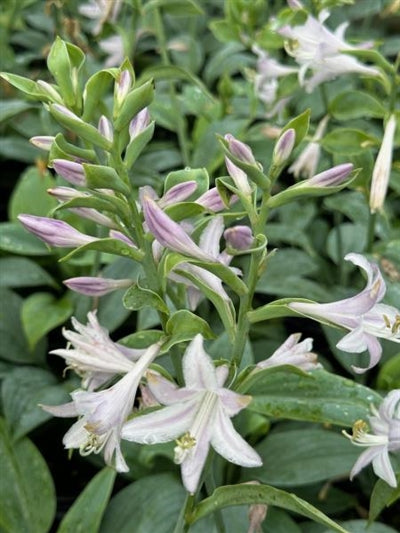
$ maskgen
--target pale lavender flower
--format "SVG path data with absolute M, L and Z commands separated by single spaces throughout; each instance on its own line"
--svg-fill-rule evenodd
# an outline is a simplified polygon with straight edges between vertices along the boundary
M 50 151 L 52 145 L 55 139 L 55 137 L 51 136 L 35 136 L 29 139 L 29 140 L 35 147 L 48 151 Z
M 104 65 L 106 68 L 115 67 L 119 66 L 122 62 L 125 54 L 124 49 L 124 44 L 121 35 L 113 35 L 109 37 L 99 41 L 99 46 L 108 57 L 104 60 Z
M 128 94 L 131 88 L 132 84 L 132 78 L 131 74 L 129 70 L 125 69 L 120 74 L 119 78 L 115 84 L 115 99 L 117 106 L 121 106 Z
M 379 302 L 383 299 L 386 289 L 384 280 L 377 265 L 370 262 L 360 254 L 351 253 L 346 255 L 345 259 L 350 261 L 364 270 L 367 276 L 367 284 L 364 290 L 352 297 L 335 302 L 323 304 L 315 303 L 291 302 L 289 307 L 306 316 L 323 321 L 327 321 L 342 327 L 350 331 L 336 345 L 339 349 L 352 353 L 360 353 L 368 349 L 370 357 L 368 368 L 352 367 L 355 372 L 361 373 L 375 366 L 380 360 L 382 349 L 377 338 L 384 338 L 396 342 L 400 342 L 400 311 L 394 307 Z
M 135 243 L 127 236 L 123 233 L 117 230 L 110 230 L 109 233 L 109 237 L 115 239 L 120 240 L 120 241 L 125 243 L 134 248 L 137 249 L 137 247 Z
M 131 121 L 129 125 L 129 131 L 130 141 L 137 137 L 141 132 L 145 130 L 150 123 L 151 118 L 147 107 L 143 108 Z
M 317 361 L 317 355 L 311 351 L 313 342 L 313 338 L 307 338 L 300 342 L 301 333 L 297 333 L 289 336 L 283 344 L 267 359 L 257 363 L 255 370 L 274 367 L 284 365 L 290 365 L 295 366 L 305 371 L 308 371 L 320 368 L 322 367 Z
M 243 225 L 237 225 L 224 230 L 224 236 L 225 240 L 229 246 L 237 250 L 242 250 L 240 251 L 248 250 L 251 246 L 254 240 L 254 238 L 250 227 Z
M 167 406 L 152 413 L 134 418 L 124 424 L 121 434 L 122 438 L 130 441 L 147 444 L 151 444 L 176 440 L 175 462 L 181 465 L 182 480 L 185 487 L 191 494 L 195 493 L 211 445 L 217 452 L 229 461 L 245 467 L 256 467 L 262 464 L 261 458 L 236 431 L 230 419 L 250 403 L 251 397 L 238 394 L 223 387 L 227 372 L 216 370 L 212 360 L 203 348 L 203 339 L 201 335 L 197 335 L 187 348 L 182 360 L 183 372 L 186 386 L 180 389 L 165 379 L 154 373 L 148 373 L 148 386 L 157 400 Z
M 297 73 L 298 69 L 293 67 L 289 67 L 281 64 L 262 49 L 255 45 L 252 47 L 252 51 L 258 56 L 257 65 L 257 72 L 254 79 L 254 87 L 257 97 L 262 101 L 268 105 L 274 104 L 276 101 L 278 88 L 279 84 L 278 79 L 293 73 Z
M 51 246 L 64 247 L 77 247 L 97 241 L 97 238 L 83 234 L 64 221 L 43 217 L 25 214 L 22 214 L 17 217 L 26 229 Z
M 106 116 L 102 115 L 99 120 L 98 125 L 98 130 L 101 134 L 104 137 L 111 142 L 113 141 L 113 128 L 111 123 Z
M 369 203 L 371 212 L 374 213 L 383 209 L 385 199 L 390 178 L 394 136 L 396 128 L 396 119 L 394 114 L 390 116 L 385 128 L 383 140 L 373 170 Z
M 188 198 L 194 193 L 197 188 L 197 181 L 186 181 L 188 182 L 183 182 L 176 185 L 167 190 L 163 196 L 158 200 L 158 205 L 163 209 L 171 205 L 184 201 Z
M 72 316 L 72 325 L 75 331 L 64 328 L 62 332 L 68 342 L 67 349 L 55 349 L 51 353 L 64 358 L 68 369 L 74 370 L 82 379 L 81 387 L 92 391 L 97 388 L 113 377 L 118 374 L 125 374 L 134 368 L 134 361 L 138 360 L 145 350 L 128 348 L 111 340 L 106 329 L 99 324 L 95 312 L 88 312 L 88 322 L 85 326 Z
M 329 11 L 321 10 L 318 20 L 309 15 L 305 24 L 293 27 L 287 26 L 280 29 L 279 33 L 289 39 L 286 48 L 287 53 L 292 56 L 300 66 L 299 77 L 300 85 L 305 87 L 306 91 L 310 93 L 321 83 L 328 81 L 347 73 L 357 73 L 363 75 L 378 76 L 379 72 L 376 68 L 363 65 L 356 58 L 341 52 L 356 50 L 358 49 L 344 41 L 344 33 L 348 23 L 343 23 L 332 33 L 323 23 L 329 16 Z M 312 78 L 306 79 L 306 73 L 310 68 L 313 72 Z
M 369 417 L 369 424 L 360 419 L 354 424 L 352 436 L 343 431 L 346 437 L 350 438 L 353 444 L 368 448 L 360 456 L 352 468 L 350 475 L 351 480 L 366 466 L 372 462 L 373 469 L 376 475 L 382 479 L 393 488 L 397 487 L 397 480 L 392 466 L 390 460 L 389 452 L 400 452 L 400 389 L 394 389 L 383 400 L 379 408 L 371 407 L 373 416 Z M 371 432 L 367 430 L 369 425 Z
M 123 0 L 89 0 L 87 3 L 81 4 L 78 8 L 79 13 L 86 17 L 95 20 L 95 25 L 92 31 L 92 35 L 98 35 L 101 31 L 105 22 L 108 21 L 115 22 L 119 14 Z
M 70 289 L 81 294 L 93 297 L 99 297 L 119 289 L 128 287 L 132 285 L 134 281 L 131 279 L 113 279 L 98 277 L 88 277 L 85 276 L 81 277 L 70 278 L 63 281 L 63 283 Z
M 223 201 L 219 192 L 217 188 L 213 187 L 208 190 L 195 200 L 195 202 L 201 205 L 207 209 L 214 212 L 218 212 L 223 210 L 227 208 L 227 207 Z M 230 199 L 230 205 L 237 201 L 238 199 L 237 195 L 232 195 Z
M 284 164 L 290 156 L 295 144 L 296 133 L 293 128 L 288 128 L 279 138 L 274 148 L 273 155 L 273 163 L 278 166 Z
M 185 255 L 206 261 L 214 261 L 213 257 L 203 251 L 191 238 L 184 230 L 181 225 L 175 222 L 167 215 L 163 211 L 157 204 L 151 196 L 146 190 L 141 196 L 144 218 L 149 230 L 160 244 L 167 248 Z
M 311 178 L 315 173 L 317 169 L 321 150 L 319 142 L 322 138 L 329 120 L 329 116 L 327 114 L 320 122 L 317 127 L 316 131 L 310 143 L 306 145 L 306 146 L 295 161 L 289 168 L 289 172 L 293 173 L 296 178 L 302 177 L 307 178 Z
M 235 184 L 239 192 L 240 192 L 247 196 L 251 196 L 252 190 L 247 177 L 246 173 L 237 166 L 225 155 L 225 162 L 228 172 Z
M 226 134 L 224 137 L 228 144 L 229 151 L 231 152 L 234 157 L 243 162 L 252 165 L 258 166 L 251 149 L 248 145 L 242 142 L 237 139 L 231 134 Z
M 54 159 L 52 162 L 53 167 L 57 173 L 67 181 L 72 184 L 78 186 L 86 186 L 86 179 L 83 164 L 63 159 Z
M 79 420 L 73 425 L 65 435 L 63 439 L 64 446 L 68 449 L 78 449 L 82 455 L 104 451 L 104 457 L 107 464 L 114 465 L 117 471 L 126 473 L 129 469 L 122 455 L 120 447 L 121 429 L 132 409 L 139 383 L 149 366 L 158 354 L 160 349 L 160 343 L 148 347 L 129 371 L 119 381 L 109 388 L 101 391 L 93 392 L 82 390 L 78 390 L 71 393 L 73 402 L 59 406 L 41 406 L 47 411 L 57 416 L 82 416 Z

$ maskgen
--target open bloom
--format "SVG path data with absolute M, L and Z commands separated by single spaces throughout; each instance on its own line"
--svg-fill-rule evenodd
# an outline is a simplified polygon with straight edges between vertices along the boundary
M 80 14 L 84 15 L 84 16 L 94 20 L 95 24 L 92 30 L 93 35 L 98 35 L 101 31 L 105 22 L 108 20 L 115 22 L 121 9 L 123 0 L 90 0 L 79 6 L 78 10 Z
M 367 276 L 367 284 L 363 291 L 352 297 L 335 302 L 323 304 L 315 303 L 292 302 L 288 306 L 296 311 L 307 316 L 329 322 L 345 328 L 350 331 L 336 344 L 339 349 L 352 353 L 358 353 L 368 350 L 370 355 L 370 361 L 368 367 L 364 369 L 353 366 L 353 370 L 360 373 L 371 368 L 377 364 L 381 356 L 382 349 L 377 337 L 384 338 L 396 342 L 400 342 L 400 311 L 394 307 L 380 303 L 386 291 L 386 285 L 377 265 L 370 262 L 360 254 L 352 253 L 346 255 L 345 259 L 350 261 L 364 270 Z
M 65 358 L 68 369 L 74 370 L 82 379 L 82 387 L 92 390 L 98 387 L 117 374 L 126 374 L 134 368 L 134 361 L 138 360 L 145 351 L 144 349 L 134 349 L 128 348 L 111 340 L 107 331 L 99 324 L 95 312 L 88 312 L 88 322 L 85 326 L 72 316 L 72 323 L 74 330 L 63 329 L 63 336 L 68 340 L 68 347 L 64 349 L 56 349 L 49 353 Z
M 391 115 L 386 125 L 383 140 L 373 170 L 369 203 L 371 212 L 373 213 L 383 208 L 385 198 L 390 178 L 391 167 L 392 161 L 393 143 L 396 126 L 396 120 L 395 115 Z
M 321 10 L 318 20 L 309 15 L 305 24 L 293 27 L 287 26 L 280 29 L 279 33 L 289 39 L 286 48 L 287 53 L 291 55 L 301 67 L 299 73 L 299 82 L 310 93 L 321 83 L 331 80 L 343 74 L 350 73 L 355 73 L 373 76 L 379 75 L 379 71 L 373 67 L 365 66 L 352 56 L 341 52 L 358 49 L 348 44 L 344 39 L 344 33 L 348 24 L 342 24 L 332 33 L 323 23 L 329 16 L 329 11 Z M 313 72 L 312 78 L 306 79 L 306 73 L 310 68 Z
M 397 486 L 396 477 L 390 461 L 389 452 L 398 452 L 400 449 L 400 388 L 390 392 L 382 402 L 381 406 L 377 409 L 371 405 L 373 416 L 369 417 L 369 424 L 360 419 L 353 425 L 353 435 L 349 435 L 345 432 L 343 432 L 356 446 L 368 447 L 360 456 L 352 468 L 350 475 L 350 479 L 357 475 L 365 466 L 372 462 L 373 469 L 376 475 L 382 479 L 388 484 L 393 487 Z M 369 425 L 372 433 L 368 432 L 368 425 Z
M 229 419 L 247 406 L 251 400 L 250 396 L 241 395 L 223 387 L 227 374 L 225 367 L 215 368 L 212 360 L 204 350 L 202 335 L 197 335 L 189 345 L 182 360 L 185 388 L 179 388 L 157 374 L 148 373 L 148 385 L 155 398 L 166 407 L 152 413 L 137 417 L 124 424 L 122 431 L 122 439 L 147 444 L 166 442 L 176 440 L 175 462 L 181 465 L 182 478 L 185 488 L 191 493 L 195 492 L 199 484 L 201 473 L 207 457 L 210 445 L 221 455 L 231 462 L 246 467 L 256 467 L 262 464 L 260 457 L 235 430 Z
M 289 336 L 286 340 L 268 359 L 261 361 L 256 365 L 256 369 L 261 369 L 274 367 L 284 365 L 290 365 L 295 366 L 305 371 L 313 370 L 322 367 L 317 361 L 317 355 L 311 351 L 313 342 L 313 338 L 307 338 L 300 342 L 301 334 L 297 333 Z
M 78 416 L 82 417 L 68 430 L 63 439 L 64 446 L 68 449 L 78 449 L 82 455 L 104 451 L 104 457 L 107 464 L 114 465 L 117 471 L 126 473 L 129 469 L 122 455 L 120 447 L 120 435 L 122 426 L 132 409 L 139 383 L 150 364 L 158 354 L 160 349 L 160 343 L 149 346 L 125 376 L 110 388 L 96 392 L 78 390 L 71 393 L 72 402 L 58 406 L 41 406 L 44 410 L 60 417 Z

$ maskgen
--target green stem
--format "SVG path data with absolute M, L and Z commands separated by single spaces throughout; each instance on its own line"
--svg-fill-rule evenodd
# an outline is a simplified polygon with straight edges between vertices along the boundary
M 215 489 L 216 489 L 216 485 L 212 468 L 210 468 L 207 475 L 205 482 L 206 490 L 208 495 L 211 496 Z M 214 518 L 216 527 L 218 533 L 226 533 L 226 530 L 221 510 L 219 509 L 214 512 Z
M 193 507 L 194 501 L 194 496 L 187 493 L 184 503 L 182 507 L 176 524 L 173 533 L 185 533 L 189 530 L 189 526 L 186 522 L 186 518 L 190 513 Z
M 376 213 L 371 213 L 370 211 L 369 216 L 368 225 L 367 242 L 366 251 L 368 252 L 372 252 L 372 248 L 373 246 L 375 233 L 376 217 Z
M 175 89 L 174 83 L 170 81 L 170 94 L 171 102 L 174 113 L 176 119 L 178 140 L 182 155 L 183 162 L 185 166 L 189 166 L 190 162 L 190 158 L 187 140 L 187 124 L 178 101 Z M 166 37 L 162 20 L 159 9 L 155 8 L 154 10 L 155 28 L 163 64 L 167 66 L 171 64 L 167 50 L 167 46 Z

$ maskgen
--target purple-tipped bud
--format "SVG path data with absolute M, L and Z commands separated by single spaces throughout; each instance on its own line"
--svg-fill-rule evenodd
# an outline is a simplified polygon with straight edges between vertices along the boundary
M 64 221 L 31 215 L 23 214 L 17 217 L 26 229 L 51 246 L 64 247 L 77 247 L 99 240 L 94 237 L 83 234 L 65 222 Z
M 353 169 L 353 164 L 348 163 L 338 165 L 318 174 L 307 180 L 302 183 L 308 186 L 322 187 L 337 186 L 343 183 L 349 175 Z
M 164 208 L 170 205 L 173 205 L 179 202 L 186 200 L 197 188 L 197 183 L 194 181 L 189 181 L 180 183 L 170 188 L 163 196 L 158 203 L 161 208 Z
M 225 155 L 225 163 L 229 174 L 233 180 L 238 190 L 247 196 L 251 196 L 252 190 L 247 177 L 246 173 L 238 167 Z
M 75 198 L 88 196 L 90 195 L 80 192 L 73 188 L 60 186 L 60 187 L 51 188 L 47 190 L 47 193 L 55 198 L 61 202 L 65 202 Z
M 207 191 L 196 200 L 196 202 L 204 207 L 209 210 L 214 212 L 218 212 L 223 210 L 227 207 L 223 201 L 216 187 L 213 187 Z M 236 195 L 232 195 L 230 199 L 230 206 L 239 199 Z
M 115 90 L 115 94 L 116 102 L 119 107 L 123 103 L 131 88 L 132 84 L 132 80 L 131 73 L 127 70 L 123 70 L 120 75 L 119 79 L 116 83 Z
M 55 159 L 52 161 L 53 167 L 58 174 L 71 184 L 79 186 L 86 186 L 86 180 L 84 170 L 82 164 L 62 159 Z
M 110 230 L 109 233 L 109 237 L 114 239 L 119 240 L 137 249 L 136 245 L 131 239 L 121 232 L 116 230 Z
M 129 125 L 129 133 L 131 141 L 139 135 L 150 123 L 151 118 L 147 107 L 143 108 L 131 121 Z
M 291 154 L 295 143 L 296 134 L 294 129 L 290 128 L 283 133 L 279 138 L 274 148 L 273 157 L 273 163 L 278 166 L 279 166 L 285 163 Z
M 98 125 L 98 130 L 105 138 L 111 142 L 113 141 L 113 128 L 111 122 L 103 115 L 102 115 L 99 120 Z
M 238 140 L 231 134 L 226 134 L 224 138 L 228 141 L 229 151 L 238 159 L 245 163 L 252 165 L 257 165 L 257 163 L 252 152 L 251 148 L 246 144 Z
M 143 194 L 142 199 L 142 204 L 145 221 L 149 230 L 160 244 L 174 251 L 206 261 L 211 261 L 215 262 L 215 258 L 205 252 L 197 245 L 194 242 L 179 224 L 175 222 L 169 217 L 162 210 L 152 198 L 148 194 Z
M 55 137 L 51 136 L 36 136 L 29 139 L 30 143 L 36 147 L 47 151 L 50 151 L 53 141 L 54 143 Z
M 62 105 L 57 104 L 53 104 L 51 107 L 60 113 L 67 117 L 76 121 L 83 122 L 82 119 L 75 114 L 66 107 Z
M 78 293 L 93 297 L 99 297 L 121 288 L 125 288 L 131 286 L 134 280 L 129 279 L 120 279 L 122 280 L 109 279 L 98 277 L 76 277 L 68 279 L 63 282 L 68 288 Z
M 60 95 L 52 85 L 42 80 L 37 80 L 37 84 L 40 88 L 49 98 L 49 99 L 62 105 L 63 101 Z
M 227 244 L 231 247 L 237 250 L 248 250 L 251 246 L 253 242 L 254 238 L 250 227 L 242 225 L 238 225 L 233 227 L 226 229 L 224 233 L 224 237 Z

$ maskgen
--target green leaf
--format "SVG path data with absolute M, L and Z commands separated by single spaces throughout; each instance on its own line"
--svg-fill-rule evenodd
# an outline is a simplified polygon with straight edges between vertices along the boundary
M 94 476 L 82 492 L 64 517 L 56 533 L 96 533 L 99 531 L 101 520 L 105 510 L 112 491 L 116 474 L 115 470 L 108 467 L 103 469 Z
M 142 331 L 139 331 L 122 338 L 118 342 L 130 348 L 141 349 L 149 347 L 152 344 L 159 342 L 165 335 L 163 331 L 157 330 L 146 330 Z
M 162 298 L 158 294 L 151 290 L 146 288 L 143 288 L 137 285 L 133 285 L 125 292 L 123 299 L 123 304 L 127 309 L 134 310 L 138 310 L 147 307 L 155 308 L 156 309 L 169 316 L 169 311 L 168 307 Z
M 144 256 L 141 251 L 118 239 L 108 238 L 103 238 L 81 246 L 73 250 L 63 257 L 60 261 L 67 261 L 79 253 L 89 250 L 93 250 L 105 253 L 117 255 L 124 257 L 129 257 L 140 262 Z
M 86 161 L 91 161 L 96 160 L 96 153 L 94 150 L 80 147 L 70 143 L 67 141 L 62 133 L 58 133 L 55 138 L 50 150 L 49 157 L 50 165 L 54 159 L 67 159 L 71 158 L 73 160 L 77 158 Z
M 46 216 L 52 208 L 54 208 L 58 202 L 47 193 L 47 189 L 55 186 L 55 181 L 49 172 L 40 173 L 37 167 L 30 167 L 22 174 L 17 183 L 10 198 L 9 209 L 9 217 L 11 221 L 15 221 L 20 213 L 29 214 L 39 216 Z
M 54 375 L 47 371 L 39 368 L 31 367 L 17 367 L 6 376 L 2 384 L 2 398 L 4 414 L 12 432 L 13 438 L 17 439 L 25 435 L 44 422 L 53 416 L 40 408 L 39 404 L 54 405 L 65 403 L 69 400 L 69 396 L 63 386 L 57 385 L 57 381 Z
M 73 314 L 73 307 L 67 295 L 58 301 L 53 295 L 47 293 L 35 293 L 24 300 L 21 313 L 22 324 L 27 337 L 30 348 L 33 349 L 39 340 L 50 331 L 56 327 L 64 323 Z
M 377 379 L 377 387 L 381 389 L 388 390 L 400 388 L 400 352 L 394 356 L 390 358 L 386 363 L 384 363 L 379 372 Z
M 337 153 L 343 156 L 349 156 L 358 154 L 370 147 L 376 147 L 380 145 L 380 143 L 378 139 L 360 130 L 348 128 L 337 128 L 324 136 L 320 143 L 324 149 L 331 153 L 335 154 Z
M 194 197 L 196 198 L 200 196 L 209 190 L 209 184 L 210 180 L 208 172 L 205 168 L 199 168 L 197 169 L 185 169 L 177 171 L 170 172 L 167 176 L 164 183 L 164 194 L 170 189 L 174 186 L 183 183 L 190 181 L 194 181 L 197 183 L 197 187 L 194 193 Z M 191 201 L 188 198 L 187 201 Z
M 106 510 L 99 533 L 132 533 L 133 524 L 135 533 L 173 533 L 178 516 L 184 502 L 185 491 L 180 482 L 173 475 L 165 473 L 146 477 L 135 482 L 120 491 L 111 501 Z
M 371 522 L 375 520 L 380 514 L 383 510 L 391 505 L 400 499 L 400 488 L 399 484 L 394 488 L 390 486 L 385 482 L 380 479 L 375 483 L 371 496 L 369 515 L 369 521 Z
M 40 90 L 35 82 L 29 79 L 15 74 L 10 73 L 6 73 L 2 72 L 0 76 L 9 83 L 24 93 L 39 99 L 43 99 L 43 91 Z
M 106 166 L 83 163 L 83 167 L 88 188 L 96 189 L 107 188 L 120 192 L 125 195 L 130 195 L 131 191 L 128 185 L 126 185 L 118 175 L 114 168 Z
M 265 320 L 269 320 L 273 318 L 289 317 L 298 316 L 298 314 L 289 307 L 288 304 L 295 301 L 305 302 L 312 303 L 312 301 L 306 299 L 296 298 L 284 298 L 270 303 L 248 312 L 248 318 L 251 323 L 259 322 Z
M 15 160 L 30 164 L 34 164 L 35 160 L 42 156 L 39 149 L 28 143 L 26 139 L 16 135 L 9 135 L 6 137 L 0 138 L 0 156 L 7 160 Z
M 198 3 L 194 0 L 148 0 L 143 7 L 143 13 L 146 14 L 153 10 L 162 8 L 165 12 L 173 16 L 182 16 L 199 15 L 203 14 L 203 10 Z
M 364 252 L 367 242 L 367 227 L 361 224 L 343 223 L 332 228 L 328 235 L 326 246 L 327 253 L 334 263 L 341 264 L 345 255 L 351 252 L 356 252 L 360 253 Z M 352 266 L 349 262 L 346 262 L 346 269 L 351 270 Z M 339 248 L 338 243 L 341 243 Z
M 330 104 L 329 109 L 330 114 L 335 118 L 339 120 L 345 120 L 368 117 L 382 118 L 385 114 L 385 109 L 378 100 L 366 92 L 358 91 L 346 91 L 336 96 Z
M 366 520 L 350 520 L 341 522 L 341 525 L 346 529 L 347 533 L 398 533 L 398 530 L 391 527 L 382 523 L 375 523 L 371 524 Z M 331 530 L 325 530 L 321 533 L 331 533 Z
M 251 373 L 240 385 L 238 391 L 251 394 L 253 398 L 248 409 L 273 418 L 281 418 L 333 424 L 343 427 L 351 427 L 357 419 L 362 419 L 366 420 L 370 414 L 370 406 L 373 402 L 377 408 L 383 399 L 374 390 L 350 380 L 322 370 L 317 370 L 309 374 L 289 372 L 283 368 L 273 367 Z
M 127 168 L 131 168 L 147 144 L 149 143 L 153 136 L 154 132 L 155 123 L 151 122 L 148 126 L 133 139 L 128 145 L 125 153 L 124 162 Z
M 297 496 L 267 485 L 259 485 L 239 484 L 237 485 L 220 487 L 215 490 L 213 494 L 196 505 L 189 519 L 189 523 L 192 524 L 211 513 L 223 508 L 232 506 L 245 504 L 250 505 L 261 504 L 274 506 L 292 511 L 327 526 L 340 533 L 346 533 L 348 532 L 329 518 L 320 511 Z M 279 452 L 277 456 L 282 456 Z
M 201 318 L 187 310 L 178 310 L 170 317 L 166 325 L 166 333 L 172 338 L 163 347 L 163 349 L 168 350 L 174 345 L 180 342 L 188 341 L 193 339 L 193 337 L 199 333 L 203 335 L 204 338 L 209 339 L 215 338 L 214 334 L 207 322 Z
M 118 69 L 115 69 L 114 73 L 112 69 L 106 69 L 97 72 L 90 77 L 85 86 L 84 95 L 84 112 L 82 118 L 86 121 L 91 121 L 97 113 L 100 102 L 102 98 L 111 85 L 116 76 Z
M 300 143 L 308 133 L 310 118 L 311 111 L 312 110 L 308 109 L 293 119 L 285 125 L 280 134 L 281 135 L 289 129 L 294 129 L 296 134 L 294 147 L 298 146 Z
M 23 299 L 15 293 L 7 289 L 0 288 L 0 301 L 8 304 L 0 306 L 0 356 L 4 359 L 16 363 L 34 363 L 41 359 L 44 355 L 46 348 L 45 344 L 41 343 L 38 345 L 36 350 L 32 353 L 29 348 L 27 339 L 23 330 L 20 316 Z
M 25 287 L 30 287 L 46 285 L 55 288 L 59 286 L 54 279 L 42 268 L 38 264 L 31 260 L 23 257 L 4 257 L 0 259 L 0 270 L 1 274 L 0 279 L 0 287 L 8 287 L 12 288 Z
M 35 104 L 21 100 L 15 99 L 3 99 L 0 103 L 0 124 L 3 123 L 19 114 L 32 108 Z
M 298 430 L 284 430 L 269 434 L 256 448 L 263 461 L 263 466 L 243 472 L 245 479 L 257 479 L 262 482 L 280 486 L 301 486 L 341 476 L 348 476 L 351 469 L 360 454 L 360 450 L 342 435 L 331 431 L 320 429 L 302 429 Z M 283 460 L 271 461 L 271 457 L 279 457 Z
M 128 94 L 123 103 L 121 108 L 118 113 L 118 116 L 115 117 L 114 126 L 117 131 L 121 131 L 137 114 L 141 110 L 150 105 L 154 95 L 153 80 L 149 80 L 139 87 L 133 90 Z
M 9 435 L 4 421 L 0 418 L 0 459 L 2 466 L 0 481 L 0 530 L 5 533 L 23 532 L 28 533 L 47 533 L 52 523 L 56 508 L 55 492 L 51 476 L 45 461 L 31 441 L 26 438 L 13 442 Z

